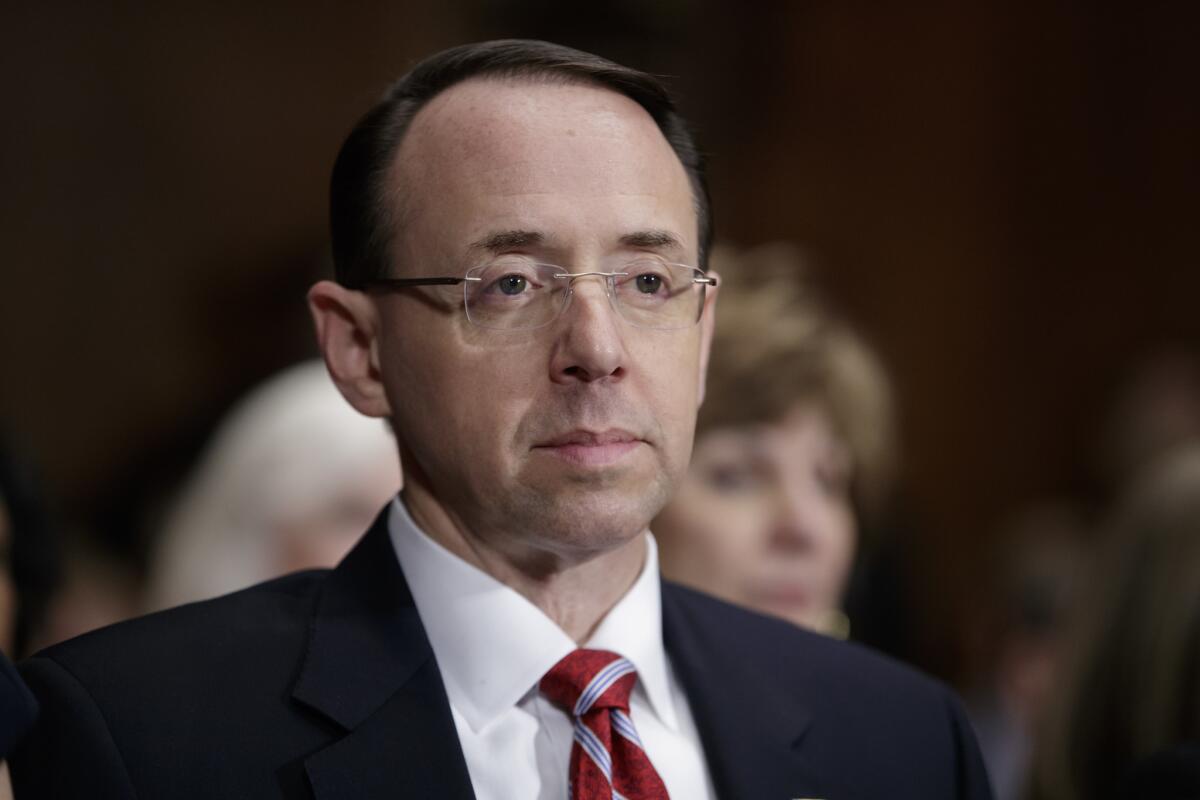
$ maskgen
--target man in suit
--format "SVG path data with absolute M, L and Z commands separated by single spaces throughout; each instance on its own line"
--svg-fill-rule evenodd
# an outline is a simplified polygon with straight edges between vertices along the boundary
M 700 158 L 669 97 L 654 78 L 590 55 L 541 42 L 491 42 L 448 50 L 416 66 L 351 133 L 334 168 L 331 215 L 337 281 L 314 285 L 308 298 L 329 372 L 347 400 L 362 413 L 393 421 L 404 471 L 404 489 L 337 569 L 289 576 L 233 595 L 143 618 L 57 646 L 24 664 L 24 674 L 43 705 L 43 720 L 13 763 L 16 789 L 55 797 L 593 798 L 985 798 L 988 793 L 975 746 L 955 699 L 938 684 L 880 658 L 660 581 L 650 523 L 686 468 L 712 328 L 716 278 L 704 271 L 711 228 Z

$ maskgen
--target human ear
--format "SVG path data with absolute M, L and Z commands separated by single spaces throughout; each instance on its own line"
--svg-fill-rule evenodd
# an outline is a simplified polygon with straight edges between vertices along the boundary
M 384 388 L 378 354 L 378 338 L 379 320 L 375 306 L 365 293 L 346 288 L 332 281 L 320 281 L 309 290 L 307 297 L 316 330 L 318 344 L 332 379 L 343 396 L 358 412 L 371 417 L 390 417 L 391 411 Z
M 720 280 L 719 275 L 714 271 L 710 270 L 705 275 L 717 279 L 718 286 L 706 287 L 704 306 L 699 324 L 701 337 L 700 346 L 699 371 L 697 393 L 697 406 L 701 405 L 705 397 L 706 385 L 706 377 L 715 325 L 716 302 Z

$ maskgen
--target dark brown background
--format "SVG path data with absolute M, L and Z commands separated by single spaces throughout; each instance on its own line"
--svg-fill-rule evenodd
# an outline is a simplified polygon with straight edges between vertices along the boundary
M 0 320 L 0 420 L 37 459 L 69 519 L 126 549 L 142 503 L 181 469 L 222 411 L 250 384 L 312 350 L 302 291 L 324 267 L 327 174 L 340 139 L 387 83 L 417 58 L 444 45 L 501 35 L 542 37 L 582 46 L 670 77 L 710 156 L 719 237 L 746 245 L 781 237 L 805 243 L 820 259 L 831 291 L 878 345 L 895 376 L 902 402 L 907 496 L 917 522 L 911 543 L 929 633 L 923 661 L 948 675 L 962 664 L 963 625 L 971 623 L 996 521 L 1009 510 L 1044 494 L 1087 490 L 1098 425 L 1111 393 L 1140 356 L 1167 343 L 1200 350 L 1200 270 L 1196 269 L 1200 62 L 1195 4 L 860 4 L 841 2 L 620 2 L 578 10 L 554 2 L 294 2 L 215 7 L 171 1 L 137 4 L 43 2 L 5 10 L 0 45 L 3 284 Z

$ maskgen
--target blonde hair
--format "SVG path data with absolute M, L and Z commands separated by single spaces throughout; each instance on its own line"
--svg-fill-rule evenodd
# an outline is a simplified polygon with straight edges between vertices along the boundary
M 228 593 L 273 576 L 276 529 L 283 520 L 306 518 L 328 503 L 336 488 L 361 475 L 364 465 L 395 464 L 397 490 L 400 482 L 395 440 L 383 421 L 362 416 L 347 403 L 334 386 L 322 361 L 309 361 L 280 372 L 250 393 L 225 419 L 168 513 L 162 537 L 151 559 L 148 607 L 158 609 Z
M 813 282 L 801 251 L 793 245 L 775 242 L 740 252 L 722 245 L 713 250 L 712 266 L 722 277 L 715 334 L 709 366 L 706 397 L 697 419 L 697 434 L 716 428 L 777 421 L 798 405 L 810 404 L 825 413 L 850 450 L 854 466 L 854 493 L 861 513 L 876 511 L 889 490 L 895 466 L 896 439 L 892 390 L 881 362 L 854 329 L 834 311 Z

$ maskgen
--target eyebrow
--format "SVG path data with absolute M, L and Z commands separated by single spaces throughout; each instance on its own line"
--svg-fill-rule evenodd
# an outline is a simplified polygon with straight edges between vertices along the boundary
M 668 231 L 660 229 L 651 229 L 627 234 L 621 237 L 620 242 L 623 246 L 652 249 L 682 248 L 682 243 L 678 236 Z
M 514 229 L 492 233 L 472 243 L 468 248 L 470 252 L 485 251 L 497 253 L 512 249 L 539 246 L 549 241 L 546 235 L 538 231 Z M 651 249 L 681 249 L 683 245 L 679 237 L 669 231 L 662 229 L 647 229 L 626 234 L 620 237 L 619 242 L 624 247 Z
M 469 251 L 483 250 L 496 253 L 509 249 L 539 245 L 545 242 L 546 238 L 544 234 L 536 231 L 522 230 L 508 230 L 493 233 L 469 245 Z

